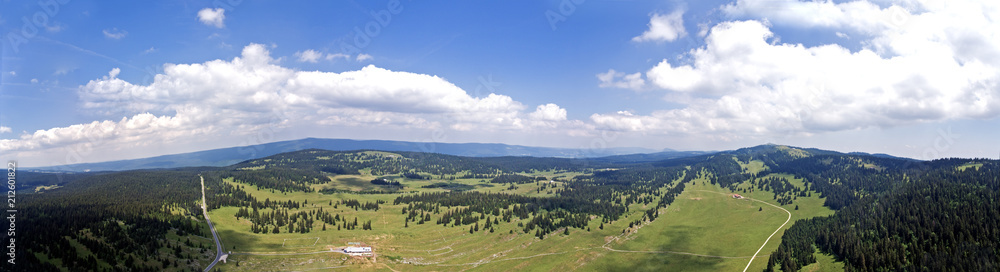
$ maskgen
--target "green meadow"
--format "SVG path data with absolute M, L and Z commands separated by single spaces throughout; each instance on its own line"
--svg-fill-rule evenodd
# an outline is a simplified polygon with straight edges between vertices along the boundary
M 547 180 L 516 185 L 487 183 L 480 179 L 464 179 L 451 177 L 416 180 L 392 176 L 373 176 L 363 171 L 361 175 L 332 176 L 328 183 L 311 185 L 315 189 L 333 189 L 344 190 L 332 194 L 296 192 L 282 193 L 243 184 L 245 190 L 259 200 L 284 201 L 290 200 L 307 203 L 293 212 L 319 210 L 360 222 L 372 221 L 373 230 L 338 230 L 336 225 L 326 225 L 317 219 L 310 233 L 253 234 L 248 219 L 235 219 L 237 207 L 225 207 L 210 211 L 226 250 L 236 253 L 215 267 L 223 271 L 296 270 L 347 268 L 354 270 L 421 271 L 461 270 L 496 271 L 522 270 L 537 271 L 581 270 L 586 271 L 727 271 L 742 270 L 765 241 L 789 216 L 785 211 L 749 198 L 777 205 L 769 191 L 755 191 L 744 195 L 746 199 L 735 199 L 728 190 L 709 183 L 703 178 L 693 179 L 670 206 L 660 209 L 658 220 L 629 227 L 630 223 L 641 219 L 648 206 L 635 202 L 621 219 L 603 224 L 599 218 L 592 219 L 585 229 L 571 228 L 567 236 L 562 228 L 539 239 L 532 233 L 523 233 L 518 225 L 529 220 L 499 221 L 492 233 L 484 229 L 470 234 L 469 227 L 433 224 L 439 215 L 433 213 L 431 221 L 421 224 L 405 221 L 404 204 L 392 205 L 398 195 L 453 190 L 470 190 L 544 197 L 553 195 L 552 190 L 580 173 L 550 172 L 522 173 L 531 176 L 544 176 Z M 816 196 L 799 198 L 792 204 L 781 206 L 791 213 L 791 220 L 765 245 L 751 265 L 750 271 L 762 271 L 770 253 L 777 248 L 782 232 L 798 219 L 829 215 L 834 212 L 822 206 L 823 200 Z M 330 250 L 346 246 L 351 242 L 360 242 L 375 248 L 377 258 L 353 258 Z M 376 178 L 385 178 L 400 182 L 405 187 L 395 194 L 360 194 L 347 192 L 381 189 L 368 181 Z M 336 203 L 351 199 L 363 202 L 385 201 L 378 210 L 356 210 Z M 831 257 L 818 256 L 820 262 L 811 266 L 812 271 L 827 271 L 838 267 Z M 757 172 L 764 166 L 758 160 L 743 165 L 744 171 Z M 801 180 L 780 174 L 797 186 L 804 186 Z M 227 178 L 226 183 L 239 184 Z

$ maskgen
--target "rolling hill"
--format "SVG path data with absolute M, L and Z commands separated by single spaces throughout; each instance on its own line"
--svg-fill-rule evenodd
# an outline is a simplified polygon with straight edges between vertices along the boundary
M 640 148 L 627 148 L 583 149 L 536 147 L 500 144 L 478 143 L 434 143 L 376 140 L 326 139 L 315 138 L 275 142 L 256 145 L 215 149 L 210 150 L 137 159 L 43 167 L 24 168 L 28 170 L 73 172 L 90 171 L 118 171 L 138 169 L 168 168 L 202 166 L 225 166 L 246 160 L 260 158 L 276 154 L 313 148 L 328 150 L 369 150 L 402 151 L 436 153 L 472 157 L 521 156 L 572 158 L 592 158 L 616 155 L 646 153 L 651 153 L 652 158 L 662 158 L 686 156 L 690 154 L 701 154 L 697 152 L 665 151 L 661 152 Z

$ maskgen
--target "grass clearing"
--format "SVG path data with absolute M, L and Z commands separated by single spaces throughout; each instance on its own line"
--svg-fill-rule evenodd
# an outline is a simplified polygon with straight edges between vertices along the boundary
M 741 271 L 767 237 L 788 218 L 784 211 L 769 206 L 761 211 L 757 210 L 763 205 L 746 199 L 733 199 L 728 191 L 718 186 L 708 184 L 702 179 L 695 179 L 660 216 L 656 221 L 644 225 L 634 234 L 609 244 L 612 248 L 634 252 L 609 252 L 606 258 L 597 259 L 587 270 L 682 271 Z M 688 255 L 683 253 L 710 255 L 714 257 Z M 776 243 L 773 237 L 769 243 Z
M 845 264 L 841 261 L 837 261 L 835 257 L 830 254 L 825 254 L 817 252 L 813 254 L 816 258 L 816 263 L 804 266 L 799 271 L 814 272 L 825 272 L 844 271 Z
M 56 184 L 54 185 L 47 185 L 37 186 L 34 188 L 34 192 L 37 193 L 46 191 L 51 190 L 57 189 L 63 187 L 61 186 Z
M 661 251 L 684 252 L 725 257 L 751 257 L 772 232 L 789 217 L 785 212 L 768 205 L 744 199 L 733 199 L 729 190 L 709 183 L 700 178 L 692 181 L 657 220 L 640 228 L 636 234 L 608 245 L 616 249 L 646 252 L 606 252 L 582 270 L 601 271 L 742 271 L 750 260 L 749 258 L 718 258 L 695 256 L 673 253 L 647 253 Z M 755 259 L 748 271 L 762 271 L 769 255 L 777 248 L 783 231 L 790 227 L 795 220 L 799 219 L 830 215 L 833 211 L 821 205 L 823 201 L 817 194 L 811 197 L 800 197 L 792 204 L 782 206 L 792 214 L 791 220 L 767 244 Z M 742 195 L 779 206 L 770 191 L 755 191 Z M 803 188 L 804 182 L 790 175 L 772 174 L 790 179 L 793 185 Z M 820 261 L 823 267 L 836 267 L 824 259 Z M 748 188 L 749 184 L 743 183 L 737 189 Z M 799 204 L 799 211 L 793 208 Z
M 282 247 L 286 248 L 301 247 L 315 247 L 320 239 L 319 237 L 308 237 L 306 238 L 287 238 L 283 240 Z
M 971 168 L 977 169 L 983 166 L 983 163 L 978 163 L 970 162 L 959 166 L 955 169 L 962 171 L 960 170 L 965 170 Z

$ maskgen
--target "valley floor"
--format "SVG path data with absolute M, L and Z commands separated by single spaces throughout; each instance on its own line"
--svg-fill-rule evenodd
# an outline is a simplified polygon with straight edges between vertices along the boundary
M 312 203 L 306 210 L 322 207 L 327 211 L 363 221 L 372 220 L 375 230 L 337 230 L 328 225 L 326 231 L 315 230 L 305 234 L 254 234 L 247 232 L 250 223 L 233 218 L 238 208 L 226 207 L 209 212 L 217 221 L 223 241 L 234 253 L 225 264 L 216 265 L 220 271 L 292 270 L 303 271 L 334 268 L 347 268 L 363 270 L 418 271 L 462 270 L 491 271 L 529 270 L 534 271 L 742 271 L 763 271 L 769 254 L 777 248 L 782 233 L 794 220 L 832 214 L 817 196 L 798 198 L 794 204 L 780 206 L 767 191 L 743 193 L 747 198 L 735 199 L 732 192 L 699 178 L 692 181 L 669 208 L 661 209 L 657 220 L 629 228 L 629 223 L 642 218 L 645 205 L 633 204 L 625 218 L 601 226 L 600 220 L 590 220 L 589 231 L 573 228 L 565 236 L 561 228 L 542 239 L 521 232 L 516 220 L 510 223 L 501 222 L 494 233 L 483 231 L 470 234 L 467 227 L 447 227 L 431 223 L 419 224 L 411 222 L 405 227 L 401 210 L 407 206 L 385 204 L 377 211 L 357 211 L 340 206 L 335 209 L 329 205 L 330 201 L 353 199 L 364 201 L 384 200 L 390 203 L 396 195 L 388 194 L 374 195 L 298 193 L 278 194 L 249 188 L 248 192 L 261 199 L 284 201 L 290 199 Z M 329 250 L 344 246 L 349 242 L 362 242 L 375 247 L 377 258 L 355 258 Z M 818 271 L 837 270 L 832 258 L 819 258 L 821 263 L 812 267 Z M 289 247 L 287 240 L 305 239 L 316 243 Z M 518 191 L 530 191 L 531 184 L 519 186 Z

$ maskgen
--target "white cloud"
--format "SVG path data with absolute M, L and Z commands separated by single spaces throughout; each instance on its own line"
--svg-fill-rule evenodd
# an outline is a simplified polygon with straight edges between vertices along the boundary
M 66 66 L 60 66 L 60 67 L 56 69 L 57 70 L 53 72 L 53 75 L 65 75 L 76 70 L 78 68 Z
M 678 10 L 668 14 L 652 14 L 648 26 L 650 28 L 639 36 L 633 38 L 632 41 L 636 42 L 655 41 L 673 41 L 687 35 L 687 33 L 683 25 L 683 10 Z
M 5 133 L 12 132 L 12 129 L 9 127 L 4 126 L 0 126 L 0 133 Z
M 420 131 L 443 129 L 481 133 L 501 131 L 536 132 L 538 128 L 552 128 L 579 129 L 586 126 L 575 120 L 566 120 L 566 111 L 554 104 L 541 105 L 533 113 L 526 112 L 523 104 L 505 95 L 495 94 L 476 97 L 438 76 L 389 70 L 369 65 L 359 70 L 342 72 L 300 71 L 280 66 L 264 45 L 250 44 L 243 49 L 241 56 L 228 60 L 218 60 L 189 64 L 165 64 L 161 73 L 149 85 L 137 85 L 119 78 L 120 69 L 114 68 L 104 77 L 92 80 L 77 89 L 83 108 L 101 114 L 127 117 L 41 130 L 12 139 L 0 140 L 0 151 L 23 155 L 49 152 L 61 148 L 115 149 L 171 142 L 186 143 L 251 135 L 275 127 L 312 130 L 333 126 L 352 130 L 393 128 Z
M 345 60 L 349 60 L 351 57 L 350 55 L 341 53 L 333 53 L 331 54 L 327 54 L 325 58 L 325 59 L 329 61 L 333 61 L 339 58 L 341 58 Z
M 35 131 L 34 133 L 21 135 L 19 139 L 6 139 L 0 140 L 0 149 L 5 151 L 28 150 L 63 146 L 73 144 L 86 144 L 91 145 L 103 142 L 113 138 L 131 144 L 136 144 L 152 138 L 159 138 L 164 140 L 185 135 L 195 128 L 182 126 L 185 121 L 178 117 L 157 116 L 147 113 L 142 113 L 129 118 L 123 118 L 117 122 L 108 120 L 48 129 Z
M 801 28 L 814 28 L 818 27 L 837 28 L 852 28 L 866 32 L 876 32 L 884 30 L 901 17 L 910 17 L 908 10 L 898 5 L 904 2 L 908 6 L 910 1 L 883 1 L 893 6 L 882 10 L 878 4 L 863 0 L 838 3 L 831 1 L 766 0 L 738 0 L 733 3 L 725 5 L 720 8 L 725 14 L 733 18 L 757 18 L 766 19 L 772 23 Z
M 119 40 L 125 37 L 128 33 L 127 31 L 116 29 L 118 28 L 115 28 L 111 29 L 107 29 L 103 30 L 103 33 L 106 38 L 114 39 Z
M 567 111 L 555 104 L 551 103 L 547 104 L 538 106 L 535 111 L 530 114 L 530 117 L 536 120 L 549 121 L 563 121 L 567 119 Z
M 34 78 L 33 78 L 29 81 L 32 83 L 37 83 L 39 82 L 38 79 Z
M 204 8 L 197 13 L 199 19 L 203 24 L 216 27 L 217 28 L 224 28 L 225 10 L 221 8 L 210 9 L 212 8 Z
M 316 63 L 323 55 L 324 54 L 311 49 L 303 51 L 297 52 L 294 54 L 298 59 L 299 62 L 305 62 Z
M 616 131 L 624 131 L 633 132 L 657 129 L 657 126 L 660 121 L 654 117 L 642 116 L 638 116 L 626 111 L 619 111 L 618 113 L 606 115 L 602 114 L 593 114 L 590 118 L 597 128 L 602 129 Z
M 361 62 L 374 59 L 373 58 L 373 56 L 363 53 L 356 56 L 356 61 Z
M 994 2 L 951 2 L 947 5 L 919 7 L 922 13 L 906 13 L 905 24 L 887 25 L 882 19 L 906 5 L 889 5 L 885 8 L 863 1 L 845 3 L 780 1 L 786 8 L 759 7 L 766 1 L 740 1 L 723 9 L 732 16 L 759 17 L 774 24 L 825 29 L 833 33 L 855 34 L 852 40 L 863 40 L 861 50 L 852 51 L 838 44 L 810 46 L 778 42 L 767 23 L 755 20 L 722 22 L 713 27 L 706 37 L 704 46 L 691 51 L 674 61 L 665 58 L 646 73 L 646 77 L 654 86 L 664 89 L 670 99 L 687 105 L 677 109 L 654 111 L 647 115 L 595 114 L 590 118 L 598 127 L 613 130 L 706 135 L 727 139 L 756 135 L 799 134 L 890 127 L 907 124 L 969 118 L 992 118 L 1000 115 L 1000 66 L 1000 41 L 991 37 L 1000 37 L 1000 26 L 979 10 L 1000 10 Z
M 604 73 L 600 73 L 595 76 L 600 80 L 599 87 L 606 88 L 624 88 L 637 90 L 643 87 L 646 81 L 642 77 L 641 73 L 626 74 L 622 72 L 615 71 L 614 69 L 610 69 Z
M 335 61 L 338 59 L 348 60 L 353 59 L 351 55 L 340 53 L 324 53 L 316 50 L 310 49 L 305 50 L 297 52 L 294 54 L 299 62 L 304 62 L 317 63 L 319 60 L 324 59 L 328 61 Z M 372 56 L 365 54 L 359 54 L 356 58 L 357 61 L 361 61 L 368 60 L 372 59 Z
M 159 50 L 154 47 L 150 47 L 149 49 L 143 51 L 143 54 L 148 54 L 153 53 Z
M 17 76 L 16 71 L 9 71 L 8 73 L 12 76 L 16 76 L 16 74 Z

